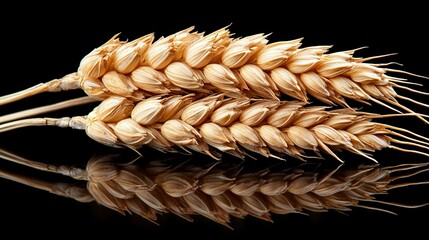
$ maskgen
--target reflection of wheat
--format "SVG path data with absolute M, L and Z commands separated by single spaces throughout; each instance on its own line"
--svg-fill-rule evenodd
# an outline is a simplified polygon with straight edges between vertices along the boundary
M 176 168 L 170 166 L 157 164 L 143 168 L 132 165 L 119 167 L 105 160 L 93 160 L 87 164 L 88 182 L 88 189 L 98 203 L 122 213 L 127 211 L 135 213 L 152 221 L 157 219 L 156 213 L 171 212 L 185 219 L 191 220 L 189 215 L 198 214 L 225 225 L 229 222 L 229 217 L 233 216 L 241 218 L 249 215 L 266 220 L 271 222 L 270 213 L 283 214 L 301 212 L 305 210 L 318 212 L 333 209 L 344 211 L 349 211 L 352 206 L 371 208 L 360 203 L 365 201 L 376 202 L 374 195 L 386 193 L 392 187 L 391 183 L 395 178 L 388 176 L 393 172 L 425 166 L 409 164 L 395 167 L 379 168 L 372 166 L 362 166 L 355 170 L 338 171 L 338 169 L 325 174 L 306 172 L 300 170 L 278 171 L 271 171 L 267 169 L 257 172 L 241 173 L 240 168 L 224 169 L 214 167 L 207 169 L 190 164 Z
M 413 182 L 392 184 L 394 180 L 404 179 L 429 170 L 428 164 L 404 164 L 380 168 L 375 165 L 361 166 L 349 169 L 338 168 L 330 171 L 323 170 L 309 171 L 298 167 L 284 169 L 285 165 L 279 164 L 270 167 L 254 165 L 248 167 L 245 163 L 229 165 L 203 163 L 199 161 L 175 162 L 166 160 L 154 161 L 145 161 L 143 165 L 114 163 L 115 155 L 98 156 L 89 161 L 85 170 L 71 166 L 55 166 L 32 161 L 0 149 L 0 157 L 13 162 L 44 171 L 52 172 L 87 181 L 87 189 L 68 183 L 52 183 L 0 170 L 0 177 L 15 181 L 60 195 L 70 197 L 82 202 L 96 201 L 102 205 L 122 213 L 128 212 L 137 214 L 155 223 L 158 214 L 170 212 L 190 221 L 192 215 L 201 215 L 225 225 L 229 223 L 230 216 L 242 218 L 248 215 L 271 221 L 270 214 L 300 213 L 306 211 L 318 212 L 333 209 L 341 211 L 350 211 L 352 207 L 360 207 L 392 213 L 388 210 L 364 204 L 368 203 L 404 207 L 417 207 L 426 205 L 407 205 L 376 200 L 375 195 L 386 194 L 389 189 L 419 184 L 428 184 L 429 182 Z
M 354 99 L 361 102 L 372 101 L 386 106 L 383 101 L 390 105 L 399 107 L 407 111 L 412 111 L 399 103 L 395 99 L 404 99 L 421 105 L 421 103 L 397 94 L 393 88 L 395 87 L 419 93 L 422 93 L 399 84 L 407 84 L 404 79 L 387 76 L 388 72 L 404 72 L 385 67 L 389 64 L 373 64 L 365 62 L 380 57 L 358 58 L 353 56 L 355 50 L 326 54 L 330 46 L 317 46 L 301 48 L 301 39 L 276 42 L 268 44 L 267 35 L 260 34 L 234 39 L 226 27 L 207 35 L 193 31 L 192 27 L 166 37 L 161 38 L 154 42 L 154 35 L 150 34 L 129 42 L 122 42 L 115 36 L 103 45 L 95 49 L 82 59 L 78 72 L 29 89 L 0 98 L 0 105 L 45 91 L 57 91 L 81 88 L 89 95 L 95 98 L 104 99 L 109 96 L 116 95 L 139 101 L 148 96 L 167 94 L 198 93 L 202 94 L 217 93 L 224 93 L 229 96 L 240 97 L 252 97 L 278 100 L 281 93 L 304 102 L 308 101 L 307 94 L 328 104 L 336 104 L 348 106 L 344 98 Z

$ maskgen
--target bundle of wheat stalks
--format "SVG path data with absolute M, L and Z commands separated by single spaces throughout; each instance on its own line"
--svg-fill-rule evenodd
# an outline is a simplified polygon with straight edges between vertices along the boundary
M 60 183 L 56 184 L 42 181 L 0 170 L 0 177 L 17 181 L 30 186 L 46 190 L 59 195 L 70 197 L 82 202 L 89 202 L 95 200 L 100 204 L 124 214 L 126 212 L 137 214 L 155 223 L 159 214 L 172 213 L 192 222 L 191 215 L 201 215 L 228 227 L 230 216 L 241 218 L 252 216 L 271 222 L 271 213 L 280 214 L 314 212 L 322 212 L 331 209 L 342 211 L 350 211 L 352 206 L 382 211 L 395 214 L 389 210 L 377 207 L 377 204 L 412 208 L 426 205 L 410 205 L 386 202 L 374 199 L 376 195 L 385 194 L 391 189 L 424 183 L 426 182 L 392 183 L 396 180 L 406 178 L 429 170 L 427 164 L 404 164 L 382 168 L 375 165 L 364 165 L 347 170 L 339 168 L 328 171 L 303 170 L 304 166 L 285 169 L 284 167 L 274 166 L 254 168 L 247 168 L 245 164 L 230 164 L 226 165 L 209 163 L 203 164 L 199 161 L 189 161 L 184 164 L 165 160 L 152 161 L 148 159 L 143 165 L 115 163 L 113 155 L 95 157 L 87 163 L 86 170 L 74 167 L 45 165 L 8 153 L 5 158 L 41 170 L 64 174 L 80 180 L 87 180 L 87 187 L 83 188 L 76 184 Z
M 419 85 L 400 78 L 389 76 L 388 72 L 402 73 L 417 76 L 403 71 L 387 68 L 388 64 L 375 64 L 366 62 L 383 56 L 360 58 L 352 56 L 356 50 L 328 53 L 330 46 L 317 46 L 300 48 L 302 39 L 268 43 L 267 35 L 259 34 L 241 38 L 234 38 L 228 29 L 224 28 L 209 34 L 192 32 L 193 27 L 154 41 L 154 33 L 129 42 L 120 41 L 116 36 L 84 57 L 77 72 L 16 93 L 0 97 L 0 105 L 15 101 L 42 92 L 51 92 L 81 88 L 93 99 L 103 100 L 99 106 L 87 116 L 61 119 L 30 119 L 11 122 L 13 120 L 27 116 L 93 101 L 88 98 L 0 118 L 0 122 L 9 122 L 0 126 L 0 132 L 31 125 L 54 125 L 85 129 L 91 138 L 110 146 L 124 146 L 135 149 L 147 144 L 162 151 L 178 151 L 173 146 L 204 153 L 219 159 L 218 150 L 243 158 L 247 151 L 255 152 L 267 157 L 281 157 L 285 154 L 301 159 L 311 157 L 304 151 L 324 151 L 341 161 L 333 151 L 343 149 L 372 159 L 367 152 L 387 147 L 428 155 L 427 153 L 392 146 L 391 142 L 416 146 L 423 149 L 429 149 L 428 138 L 397 127 L 371 122 L 371 119 L 410 115 L 418 117 L 427 123 L 427 115 L 416 113 L 400 103 L 396 99 L 408 100 L 419 105 L 426 105 L 396 93 L 394 87 L 422 94 L 428 94 L 405 86 L 406 84 Z M 367 104 L 371 101 L 396 111 L 400 114 L 380 115 L 361 112 L 348 106 L 346 97 Z M 311 103 L 308 95 L 329 105 L 338 105 L 344 108 L 329 111 L 327 106 L 304 106 Z M 408 114 L 401 113 L 396 107 L 406 110 Z M 393 139 L 392 135 L 409 141 Z

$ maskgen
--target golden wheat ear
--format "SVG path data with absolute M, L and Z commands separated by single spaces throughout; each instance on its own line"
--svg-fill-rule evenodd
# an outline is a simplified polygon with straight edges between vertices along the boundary
M 423 207 L 429 204 L 408 204 L 377 200 L 377 195 L 386 194 L 395 189 L 415 185 L 428 184 L 428 181 L 397 182 L 428 171 L 428 164 L 402 164 L 384 167 L 373 165 L 362 165 L 356 168 L 350 168 L 343 170 L 341 165 L 334 169 L 303 170 L 299 167 L 292 167 L 279 164 L 274 167 L 269 167 L 265 164 L 249 167 L 243 163 L 234 165 L 210 164 L 192 160 L 184 162 L 170 161 L 154 161 L 147 159 L 143 162 L 133 161 L 127 164 L 114 162 L 119 156 L 110 155 L 94 156 L 87 164 L 85 169 L 65 166 L 55 166 L 32 161 L 5 150 L 0 150 L 0 156 L 7 160 L 43 171 L 58 173 L 88 182 L 84 188 L 68 183 L 53 183 L 6 171 L 0 169 L 0 177 L 62 196 L 70 197 L 82 202 L 95 201 L 101 205 L 119 212 L 137 214 L 155 224 L 159 214 L 172 213 L 188 221 L 192 221 L 192 215 L 201 215 L 218 223 L 230 228 L 230 217 L 242 218 L 250 216 L 272 222 L 271 214 L 280 214 L 318 212 L 324 212 L 329 210 L 350 211 L 354 208 L 363 208 L 396 214 L 387 207 L 414 208 Z
M 313 98 L 317 99 L 329 105 L 349 106 L 346 99 L 351 99 L 366 104 L 373 102 L 398 112 L 397 108 L 413 113 L 413 110 L 398 102 L 397 99 L 403 100 L 427 107 L 428 105 L 396 93 L 394 87 L 420 94 L 429 94 L 406 86 L 404 84 L 419 85 L 400 78 L 389 76 L 388 73 L 405 74 L 415 77 L 428 78 L 422 76 L 386 67 L 395 63 L 368 63 L 368 61 L 388 56 L 392 54 L 363 58 L 354 57 L 354 53 L 360 49 L 328 53 L 331 46 L 314 46 L 301 48 L 301 39 L 269 43 L 266 34 L 257 34 L 241 38 L 233 38 L 227 26 L 209 34 L 194 32 L 191 27 L 155 41 L 153 33 L 128 42 L 120 41 L 117 34 L 104 44 L 96 48 L 83 58 L 77 72 L 49 82 L 37 85 L 26 90 L 0 97 L 0 105 L 5 104 L 44 92 L 51 92 L 80 89 L 95 99 L 102 100 L 112 96 L 120 96 L 137 102 L 149 97 L 167 94 L 174 95 L 197 94 L 207 96 L 212 94 L 221 93 L 233 98 L 260 98 L 274 100 L 289 97 L 307 103 Z M 422 120 L 429 123 L 420 113 L 415 115 Z
M 383 115 L 364 113 L 351 109 L 328 110 L 323 106 L 306 107 L 302 102 L 290 102 L 264 99 L 258 100 L 228 98 L 223 93 L 201 98 L 192 94 L 187 96 L 175 95 L 167 95 L 148 98 L 137 103 L 123 97 L 113 96 L 103 101 L 86 116 L 55 118 L 33 118 L 11 121 L 0 125 L 0 133 L 27 126 L 47 126 L 68 127 L 85 131 L 89 137 L 98 142 L 113 147 L 126 147 L 135 151 L 144 146 L 149 146 L 164 152 L 177 152 L 177 148 L 189 153 L 193 151 L 208 155 L 215 159 L 220 159 L 222 152 L 241 158 L 248 156 L 250 152 L 283 160 L 288 156 L 303 160 L 323 157 L 319 152 L 324 152 L 341 162 L 344 162 L 335 152 L 345 150 L 377 162 L 369 153 L 386 148 L 429 156 L 428 138 L 401 128 L 371 121 L 378 118 L 414 116 L 416 114 L 397 114 Z M 59 103 L 55 106 L 61 107 L 65 104 Z M 409 148 L 401 147 L 403 144 Z

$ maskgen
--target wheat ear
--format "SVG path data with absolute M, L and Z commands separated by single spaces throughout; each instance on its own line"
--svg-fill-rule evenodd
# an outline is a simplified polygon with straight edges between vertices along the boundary
M 219 164 L 204 164 L 194 161 L 183 163 L 163 161 L 145 161 L 145 165 L 138 165 L 134 162 L 129 164 L 119 164 L 114 162 L 115 156 L 111 155 L 95 157 L 89 161 L 86 168 L 78 171 L 75 167 L 44 165 L 18 156 L 1 149 L 0 155 L 12 161 L 42 170 L 74 169 L 70 175 L 76 179 L 76 175 L 85 176 L 78 179 L 87 181 L 87 189 L 68 183 L 52 183 L 1 170 L 0 177 L 8 179 L 62 196 L 70 197 L 82 202 L 96 201 L 100 204 L 124 214 L 126 212 L 137 214 L 156 224 L 158 214 L 167 212 L 175 214 L 188 221 L 192 221 L 191 215 L 201 215 L 229 227 L 230 216 L 242 218 L 250 215 L 271 222 L 271 214 L 282 214 L 312 212 L 321 212 L 329 210 L 351 211 L 353 207 L 359 207 L 382 211 L 393 214 L 394 212 L 374 205 L 403 207 L 410 208 L 421 207 L 428 204 L 410 205 L 381 201 L 374 198 L 378 195 L 385 194 L 391 189 L 420 184 L 429 184 L 425 182 L 394 183 L 394 181 L 407 178 L 429 170 L 426 164 L 403 164 L 389 167 L 363 166 L 354 169 L 344 170 L 339 165 L 335 170 L 314 172 L 298 168 L 264 167 L 246 169 L 246 164 L 234 165 L 226 167 Z M 58 173 L 65 174 L 64 170 Z
M 253 97 L 273 99 L 279 99 L 281 93 L 304 102 L 308 102 L 307 94 L 330 105 L 348 106 L 345 99 L 347 98 L 366 103 L 370 101 L 380 104 L 398 112 L 397 107 L 409 112 L 414 111 L 399 103 L 397 99 L 409 101 L 427 107 L 428 105 L 396 93 L 394 87 L 420 94 L 429 94 L 405 86 L 406 84 L 421 85 L 409 82 L 405 79 L 390 76 L 386 73 L 403 73 L 414 76 L 421 76 L 386 67 L 390 64 L 373 64 L 366 61 L 391 55 L 362 58 L 353 57 L 356 50 L 328 53 L 330 46 L 316 46 L 301 48 L 301 39 L 268 43 L 267 35 L 260 34 L 234 39 L 226 27 L 206 35 L 193 31 L 193 26 L 166 37 L 162 37 L 153 43 L 154 34 L 150 34 L 129 42 L 119 41 L 118 34 L 101 46 L 95 49 L 82 59 L 77 72 L 44 84 L 40 84 L 24 91 L 0 97 L 0 105 L 15 101 L 42 92 L 53 92 L 81 88 L 89 95 L 97 99 L 104 99 L 113 95 L 119 95 L 137 101 L 149 96 L 160 94 L 170 94 L 199 93 L 208 94 L 221 92 L 233 97 Z M 417 114 L 419 118 L 428 123 L 421 115 Z
M 427 152 L 399 147 L 399 145 L 407 145 L 425 150 L 429 149 L 428 138 L 397 127 L 371 121 L 374 118 L 392 117 L 397 115 L 381 115 L 357 112 L 352 109 L 329 110 L 323 106 L 303 107 L 304 103 L 297 101 L 258 100 L 229 98 L 221 94 L 201 98 L 191 95 L 155 96 L 136 103 L 123 97 L 113 96 L 100 103 L 88 116 L 56 119 L 50 118 L 27 119 L 10 122 L 0 125 L 0 132 L 27 126 L 50 126 L 69 127 L 85 130 L 89 137 L 105 145 L 137 149 L 145 145 L 167 152 L 175 151 L 179 148 L 186 151 L 191 150 L 206 154 L 218 159 L 223 152 L 242 158 L 250 151 L 269 157 L 283 158 L 285 154 L 300 159 L 320 157 L 319 151 L 326 152 L 337 160 L 342 161 L 334 152 L 340 150 L 346 150 L 375 161 L 368 153 L 385 148 L 389 148 L 429 156 Z M 314 152 L 315 156 L 307 155 Z

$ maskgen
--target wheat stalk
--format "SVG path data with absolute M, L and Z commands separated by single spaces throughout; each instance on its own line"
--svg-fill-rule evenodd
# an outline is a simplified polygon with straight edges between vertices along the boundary
M 0 125 L 0 132 L 27 126 L 54 126 L 84 129 L 89 137 L 103 144 L 110 146 L 137 149 L 145 145 L 152 147 L 164 152 L 175 152 L 179 149 L 196 151 L 218 159 L 223 152 L 242 158 L 250 152 L 254 152 L 266 157 L 273 157 L 282 159 L 285 154 L 299 159 L 322 158 L 319 151 L 327 153 L 339 161 L 343 162 L 334 152 L 340 150 L 349 151 L 375 161 L 368 153 L 385 148 L 390 148 L 429 156 L 429 154 L 421 151 L 402 148 L 391 143 L 413 146 L 425 150 L 429 150 L 429 139 L 404 129 L 372 121 L 372 119 L 391 117 L 399 115 L 381 115 L 357 112 L 352 109 L 329 110 L 323 106 L 304 107 L 305 103 L 297 101 L 258 100 L 230 98 L 220 94 L 201 98 L 192 94 L 184 96 L 178 95 L 155 96 L 136 103 L 123 97 L 113 96 L 105 100 L 85 117 L 61 118 L 39 118 L 19 120 Z M 315 156 L 307 155 L 314 152 Z
M 68 183 L 52 183 L 1 170 L 0 177 L 15 181 L 59 195 L 73 198 L 82 202 L 96 201 L 102 205 L 123 213 L 127 212 L 137 214 L 155 223 L 159 213 L 173 213 L 187 220 L 192 221 L 191 215 L 201 215 L 228 227 L 230 216 L 243 218 L 249 215 L 272 222 L 270 215 L 275 214 L 301 213 L 306 211 L 321 212 L 333 209 L 340 211 L 350 211 L 353 206 L 394 213 L 388 210 L 364 204 L 374 203 L 412 208 L 426 205 L 409 205 L 393 203 L 376 200 L 375 195 L 385 194 L 391 189 L 420 184 L 427 184 L 427 182 L 392 183 L 396 180 L 403 179 L 427 171 L 427 164 L 405 164 L 387 167 L 369 166 L 360 166 L 355 169 L 344 170 L 339 167 L 330 171 L 305 171 L 299 168 L 261 167 L 249 171 L 243 164 L 226 167 L 216 163 L 207 165 L 190 161 L 183 163 L 163 161 L 145 161 L 145 165 L 138 165 L 134 162 L 129 164 L 114 163 L 115 156 L 111 155 L 95 157 L 89 161 L 85 170 L 74 167 L 48 165 L 26 159 L 0 149 L 0 155 L 11 161 L 41 170 L 60 173 L 81 180 L 87 181 L 87 189 Z
M 78 71 L 59 79 L 35 86 L 29 89 L 0 98 L 0 105 L 15 101 L 42 92 L 53 92 L 81 88 L 90 96 L 99 99 L 104 99 L 115 94 L 136 101 L 159 94 L 177 94 L 198 93 L 202 94 L 223 93 L 232 97 L 254 97 L 278 100 L 282 94 L 308 103 L 308 95 L 330 105 L 348 106 L 345 99 L 346 98 L 366 103 L 372 101 L 399 112 L 391 106 L 399 107 L 408 112 L 412 110 L 398 103 L 396 99 L 408 100 L 420 105 L 429 106 L 396 93 L 394 87 L 422 94 L 429 94 L 404 86 L 404 84 L 421 85 L 387 75 L 388 72 L 416 75 L 386 67 L 390 64 L 374 64 L 367 61 L 389 55 L 359 58 L 353 56 L 356 50 L 328 53 L 330 46 L 317 46 L 301 48 L 301 39 L 268 43 L 267 35 L 259 34 L 235 39 L 226 27 L 206 35 L 193 31 L 193 26 L 166 37 L 162 37 L 153 43 L 154 34 L 150 34 L 129 42 L 120 41 L 117 35 L 101 46 L 95 49 L 82 59 Z M 423 121 L 427 122 L 422 116 L 417 114 Z

